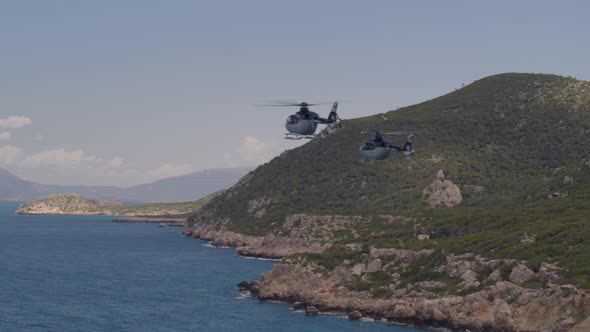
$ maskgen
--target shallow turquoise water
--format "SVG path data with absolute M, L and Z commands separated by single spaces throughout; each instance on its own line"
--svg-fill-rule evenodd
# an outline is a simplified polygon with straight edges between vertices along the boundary
M 242 298 L 235 286 L 241 280 L 250 280 L 271 269 L 273 262 L 240 258 L 233 250 L 205 247 L 205 242 L 181 237 L 179 228 L 171 227 L 160 228 L 152 224 L 111 223 L 108 216 L 14 216 L 17 203 L 0 203 L 0 331 L 390 331 L 419 331 L 412 328 L 368 322 L 353 322 L 335 316 L 325 315 L 307 317 L 283 304 L 262 302 L 252 298 Z

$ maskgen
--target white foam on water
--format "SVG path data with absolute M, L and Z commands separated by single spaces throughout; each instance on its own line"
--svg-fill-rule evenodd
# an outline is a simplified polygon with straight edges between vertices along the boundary
M 252 296 L 249 291 L 241 291 L 237 297 L 235 297 L 235 299 L 240 300 L 246 299 L 248 298 L 252 298 Z
M 241 255 L 239 256 L 245 259 L 251 259 L 267 261 L 281 261 L 281 259 L 271 258 L 254 257 L 250 256 L 243 256 Z

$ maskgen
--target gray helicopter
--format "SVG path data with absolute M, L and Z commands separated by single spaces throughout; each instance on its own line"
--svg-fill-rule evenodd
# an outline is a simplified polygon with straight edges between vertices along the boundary
M 309 106 L 322 105 L 317 103 L 316 104 L 303 102 L 299 103 L 288 103 L 267 104 L 261 106 L 293 106 L 301 108 L 297 113 L 291 115 L 287 118 L 285 126 L 288 132 L 286 133 L 284 138 L 287 139 L 298 140 L 303 138 L 312 139 L 316 137 L 316 131 L 318 124 L 325 124 L 331 129 L 342 128 L 341 121 L 337 113 L 338 101 L 335 101 L 332 105 L 332 109 L 327 118 L 322 118 L 316 113 L 309 110 Z
M 412 144 L 415 134 L 413 133 L 409 133 L 403 147 L 396 146 L 389 141 L 384 139 L 380 132 L 376 132 L 375 136 L 370 140 L 362 144 L 359 150 L 363 160 L 383 160 L 387 159 L 392 151 L 403 153 L 408 159 L 415 153 Z M 387 133 L 392 135 L 401 134 L 402 133 Z

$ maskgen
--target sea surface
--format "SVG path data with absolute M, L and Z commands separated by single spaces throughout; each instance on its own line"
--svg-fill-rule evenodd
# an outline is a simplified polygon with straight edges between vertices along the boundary
M 0 202 L 0 331 L 259 331 L 420 331 L 414 328 L 363 321 L 352 321 L 333 315 L 306 317 L 303 313 L 293 311 L 285 304 L 265 302 L 241 295 L 235 286 L 240 280 L 253 280 L 272 268 L 273 261 L 247 259 L 237 256 L 233 250 L 208 247 L 205 242 L 183 237 L 178 227 L 158 227 L 154 224 L 136 223 L 113 223 L 108 216 L 15 216 L 14 211 L 18 204 Z

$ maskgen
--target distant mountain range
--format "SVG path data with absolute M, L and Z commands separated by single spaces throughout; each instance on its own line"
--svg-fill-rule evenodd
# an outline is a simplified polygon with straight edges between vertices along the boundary
M 167 178 L 151 183 L 123 188 L 111 186 L 72 186 L 46 185 L 22 179 L 12 174 L 7 170 L 0 168 L 0 201 L 23 201 L 44 198 L 50 194 L 68 194 L 75 193 L 85 197 L 98 199 L 122 201 L 153 202 L 165 202 L 192 201 L 211 193 L 232 186 L 236 182 L 252 168 L 246 167 L 240 168 L 226 168 L 212 169 L 196 172 L 181 176 Z

